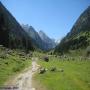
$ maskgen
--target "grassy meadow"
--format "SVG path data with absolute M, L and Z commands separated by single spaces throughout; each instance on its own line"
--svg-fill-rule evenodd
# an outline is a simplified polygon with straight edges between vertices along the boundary
M 40 60 L 39 59 L 38 64 L 47 69 L 47 71 L 43 74 L 38 74 L 38 73 L 34 76 L 34 80 L 38 81 L 36 83 L 37 90 L 39 90 L 38 88 L 42 88 L 40 90 L 43 90 L 43 86 L 47 88 L 46 90 L 90 90 L 90 60 L 79 60 L 79 58 L 78 57 L 73 60 L 69 60 L 69 61 L 66 59 L 54 57 L 50 57 L 50 61 L 48 62 L 42 61 L 44 60 Z M 56 71 L 51 71 L 52 66 L 53 67 L 56 67 Z M 42 85 L 39 87 L 40 83 Z M 61 71 L 59 70 L 63 70 L 63 72 Z
M 14 75 L 14 76 L 19 73 L 23 70 L 30 65 L 31 65 L 31 58 L 26 55 L 22 54 L 22 51 L 21 53 L 18 49 L 18 51 L 14 50 L 6 50 L 6 48 L 2 48 L 4 47 L 0 48 L 0 86 L 4 84 L 10 77 Z

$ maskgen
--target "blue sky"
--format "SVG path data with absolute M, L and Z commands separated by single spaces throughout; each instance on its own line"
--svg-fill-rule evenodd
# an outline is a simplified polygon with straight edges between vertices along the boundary
M 49 36 L 52 38 L 59 39 L 63 38 L 71 29 L 74 24 L 80 15 L 90 4 L 90 0 L 1 0 L 1 1 L 5 6 L 12 14 L 20 24 L 28 24 L 33 26 L 37 31 L 42 30 Z

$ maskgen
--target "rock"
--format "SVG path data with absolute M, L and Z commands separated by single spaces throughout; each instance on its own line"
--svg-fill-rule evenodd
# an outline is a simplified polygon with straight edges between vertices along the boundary
M 1 53 L 0 56 L 0 58 L 5 59 L 7 58 L 7 55 L 5 53 Z
M 56 71 L 56 67 L 52 67 L 50 71 Z
M 64 69 L 61 69 L 58 71 L 63 72 L 64 72 Z
M 44 61 L 49 62 L 49 58 L 50 57 L 46 56 L 42 59 L 44 59 Z
M 46 72 L 46 69 L 45 68 L 42 68 L 39 70 L 39 74 L 42 74 Z

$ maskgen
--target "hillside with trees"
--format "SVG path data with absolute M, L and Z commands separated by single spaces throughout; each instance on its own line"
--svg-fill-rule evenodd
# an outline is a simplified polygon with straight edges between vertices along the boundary
M 68 52 L 70 50 L 85 49 L 90 45 L 90 7 L 88 7 L 80 16 L 74 25 L 71 30 L 61 41 L 57 47 L 56 46 L 55 52 L 60 52 L 61 53 Z

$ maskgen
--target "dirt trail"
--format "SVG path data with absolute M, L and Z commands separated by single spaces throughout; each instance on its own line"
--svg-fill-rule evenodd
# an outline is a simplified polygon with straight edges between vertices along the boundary
M 37 90 L 33 87 L 32 86 L 32 75 L 36 72 L 39 67 L 39 64 L 38 66 L 36 62 L 38 58 L 32 58 L 32 67 L 28 68 L 24 73 L 22 73 L 15 78 L 11 83 L 11 85 L 16 86 L 14 87 L 18 87 L 18 89 L 16 90 Z M 9 84 L 10 84 L 10 83 L 9 82 Z

